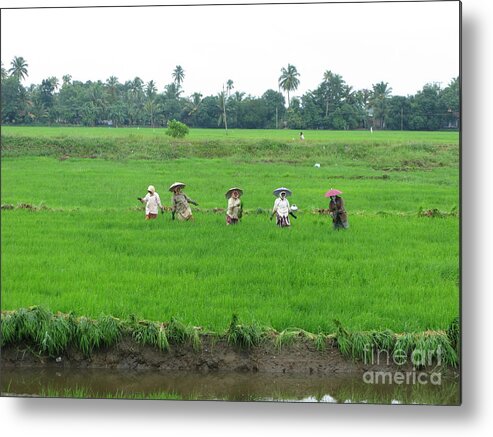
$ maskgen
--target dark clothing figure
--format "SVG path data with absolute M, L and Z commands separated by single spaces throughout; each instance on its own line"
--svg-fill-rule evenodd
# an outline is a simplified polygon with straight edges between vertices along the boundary
M 344 208 L 344 203 L 343 199 L 339 196 L 332 196 L 329 205 L 329 212 L 332 217 L 334 229 L 347 229 L 349 226 L 346 212 Z

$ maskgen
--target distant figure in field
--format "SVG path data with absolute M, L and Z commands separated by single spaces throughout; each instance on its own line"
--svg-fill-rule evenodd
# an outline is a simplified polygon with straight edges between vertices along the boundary
M 243 203 L 240 198 L 243 192 L 240 188 L 235 187 L 229 189 L 226 193 L 226 197 L 228 200 L 226 215 L 226 221 L 227 225 L 238 224 L 239 220 L 242 216 L 243 210 Z
M 305 138 L 304 137 L 303 131 L 302 133 L 301 131 L 299 136 L 301 141 L 304 141 Z
M 158 215 L 158 209 L 161 209 L 162 213 L 164 213 L 164 208 L 161 203 L 159 194 L 155 191 L 155 187 L 151 184 L 148 188 L 148 192 L 144 198 L 138 196 L 138 200 L 146 205 L 145 210 L 145 219 L 147 220 L 156 219 Z
M 178 182 L 176 182 L 169 187 L 169 191 L 173 193 L 172 204 L 172 221 L 176 218 L 181 221 L 193 220 L 192 212 L 189 203 L 198 206 L 198 203 L 189 198 L 186 194 L 182 193 L 182 190 L 185 186 L 185 184 Z
M 292 211 L 287 197 L 293 193 L 289 189 L 282 187 L 277 189 L 272 193 L 278 198 L 276 198 L 270 219 L 272 220 L 273 216 L 276 215 L 276 222 L 277 226 L 282 227 L 290 227 L 289 215 L 293 216 L 295 219 L 297 218 Z
M 341 196 L 340 198 L 341 191 L 334 189 L 332 189 L 327 192 L 325 196 L 330 198 L 329 207 L 329 212 L 331 216 L 333 221 L 333 225 L 334 229 L 345 229 L 349 228 L 347 213 L 344 207 L 344 202 Z

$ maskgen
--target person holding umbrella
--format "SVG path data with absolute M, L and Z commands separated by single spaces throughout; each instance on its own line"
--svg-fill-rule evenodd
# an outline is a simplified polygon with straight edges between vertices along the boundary
M 243 192 L 240 188 L 234 187 L 228 190 L 225 195 L 228 200 L 226 215 L 226 221 L 227 225 L 237 224 L 242 216 L 243 208 L 243 203 L 240 198 Z
M 198 206 L 198 203 L 189 198 L 189 197 L 181 191 L 186 186 L 184 183 L 176 182 L 169 187 L 169 191 L 173 193 L 172 204 L 173 202 L 172 211 L 172 221 L 176 218 L 181 221 L 193 220 L 192 212 L 189 203 Z
M 347 213 L 344 207 L 344 202 L 341 196 L 342 192 L 336 189 L 330 189 L 324 196 L 330 198 L 329 207 L 329 213 L 333 219 L 333 223 L 334 229 L 346 229 L 349 227 Z
M 158 209 L 161 209 L 161 212 L 164 213 L 164 208 L 161 203 L 159 194 L 155 191 L 155 187 L 151 184 L 148 188 L 146 196 L 144 198 L 140 197 L 137 198 L 140 202 L 145 204 L 145 219 L 147 220 L 156 219 L 158 215 Z
M 292 211 L 287 196 L 289 196 L 293 193 L 288 188 L 282 187 L 273 191 L 273 193 L 276 198 L 270 219 L 272 220 L 273 216 L 276 215 L 276 222 L 277 226 L 282 227 L 289 227 L 290 225 L 289 215 L 296 219 L 297 218 Z

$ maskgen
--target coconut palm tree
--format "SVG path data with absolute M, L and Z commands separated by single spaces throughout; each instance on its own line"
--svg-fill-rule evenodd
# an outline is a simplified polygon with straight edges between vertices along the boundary
M 156 95 L 157 91 L 157 89 L 154 81 L 152 80 L 151 80 L 147 83 L 146 88 L 146 95 L 149 99 L 150 98 Z
M 10 72 L 12 76 L 18 77 L 19 81 L 24 79 L 24 78 L 28 76 L 27 68 L 28 66 L 27 62 L 25 61 L 23 57 L 14 57 L 14 58 L 11 62 L 11 66 L 12 66 L 9 70 L 9 74 Z
M 233 82 L 234 81 L 230 79 L 227 82 L 226 88 L 227 90 L 227 94 L 229 98 L 229 96 L 231 91 L 234 87 Z
M 300 82 L 298 78 L 300 75 L 295 66 L 294 65 L 288 64 L 287 68 L 282 67 L 281 71 L 281 75 L 278 80 L 279 87 L 283 89 L 283 90 L 287 92 L 288 100 L 288 108 L 290 104 L 290 91 L 295 91 L 298 87 Z
M 179 65 L 178 64 L 172 74 L 174 81 L 178 88 L 180 88 L 182 82 L 183 82 L 185 75 L 183 68 Z
M 393 89 L 389 87 L 387 82 L 380 82 L 373 85 L 370 100 L 370 104 L 373 109 L 374 113 L 373 114 L 375 118 L 379 120 L 379 127 L 383 129 L 385 126 L 385 117 L 388 111 L 387 102 Z

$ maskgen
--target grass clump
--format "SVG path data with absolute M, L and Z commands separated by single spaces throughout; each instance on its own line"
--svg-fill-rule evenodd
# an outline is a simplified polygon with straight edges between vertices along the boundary
M 196 328 L 190 325 L 185 325 L 184 323 L 173 317 L 172 317 L 169 323 L 166 328 L 166 332 L 170 343 L 177 344 L 182 344 L 187 343 L 191 344 L 195 351 L 199 351 L 202 345 L 198 331 Z
M 254 322 L 249 325 L 243 325 L 239 323 L 238 315 L 233 314 L 229 327 L 226 333 L 226 338 L 228 343 L 241 348 L 248 349 L 260 344 L 264 336 L 264 332 L 257 323 Z
M 138 343 L 142 345 L 148 345 L 158 347 L 161 351 L 165 351 L 169 350 L 169 343 L 167 335 L 164 326 L 154 322 L 146 321 L 140 321 L 132 327 L 132 336 L 134 340 Z

